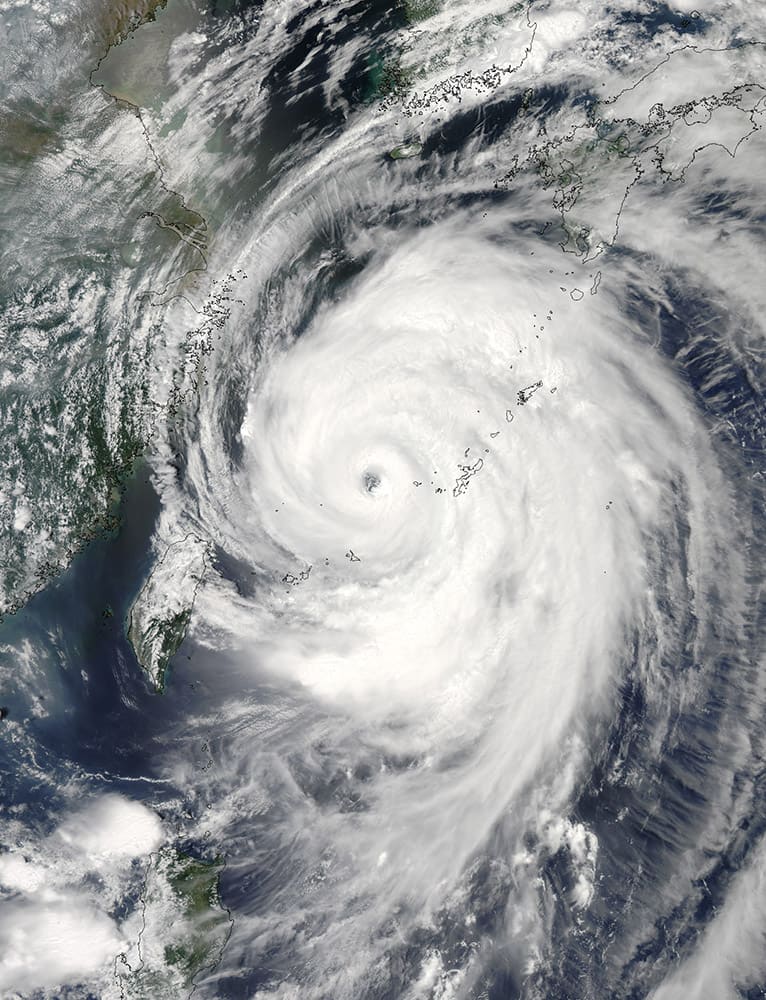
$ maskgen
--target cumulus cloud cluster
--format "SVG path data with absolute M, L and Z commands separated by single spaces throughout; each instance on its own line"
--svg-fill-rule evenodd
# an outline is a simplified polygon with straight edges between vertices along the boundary
M 0 858 L 0 990 L 9 997 L 102 977 L 126 943 L 123 925 L 114 915 L 115 905 L 136 882 L 135 861 L 145 862 L 163 841 L 162 825 L 156 815 L 141 804 L 110 793 L 71 811 L 51 833 L 37 840 L 20 837 Z

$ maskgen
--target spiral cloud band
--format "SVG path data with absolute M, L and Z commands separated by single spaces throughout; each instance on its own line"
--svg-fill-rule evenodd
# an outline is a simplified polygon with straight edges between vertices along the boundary
M 298 338 L 278 336 L 261 357 L 241 420 L 238 465 L 221 497 L 219 475 L 197 484 L 229 554 L 252 568 L 253 591 L 204 589 L 199 604 L 213 646 L 225 642 L 254 681 L 293 706 L 245 751 L 251 783 L 279 814 L 267 824 L 266 866 L 284 852 L 301 877 L 262 894 L 250 948 L 297 950 L 312 972 L 295 986 L 308 995 L 360 996 L 380 977 L 408 996 L 475 995 L 490 966 L 517 967 L 544 991 L 546 903 L 538 872 L 553 857 L 566 860 L 561 893 L 573 920 L 582 921 L 594 897 L 599 836 L 576 816 L 575 801 L 595 765 L 624 766 L 619 755 L 599 761 L 610 745 L 609 727 L 629 689 L 646 688 L 658 716 L 656 740 L 668 739 L 681 705 L 695 702 L 716 669 L 714 633 L 736 635 L 747 590 L 727 476 L 690 392 L 658 354 L 650 340 L 651 288 L 639 322 L 622 309 L 629 292 L 612 271 L 613 287 L 601 289 L 582 267 L 582 290 L 562 267 L 559 247 L 545 248 L 510 211 L 496 208 L 494 218 L 458 210 L 425 226 L 366 231 L 363 269 L 347 279 L 302 323 L 287 283 L 278 298 L 276 329 L 302 329 Z
M 15 33 L 11 110 L 0 119 L 17 158 L 0 169 L 14 195 L 0 213 L 14 258 L 0 279 L 0 327 L 13 331 L 13 366 L 0 388 L 8 462 L 0 494 L 6 544 L 0 608 L 25 608 L 1 624 L 4 813 L 0 830 L 0 989 L 4 996 L 166 1000 L 751 1000 L 766 993 L 763 543 L 764 154 L 766 111 L 766 21 L 755 3 L 532 0 L 130 1 L 118 4 L 0 2 Z M 47 67 L 46 115 L 27 121 L 28 62 Z M 82 28 L 98 52 L 82 71 Z M 74 551 L 104 527 L 110 531 L 75 559 Z M 43 191 L 49 211 L 43 235 L 37 205 Z

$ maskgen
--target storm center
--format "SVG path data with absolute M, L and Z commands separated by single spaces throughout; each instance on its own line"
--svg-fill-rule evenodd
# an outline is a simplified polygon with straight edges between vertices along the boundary
M 364 488 L 367 493 L 374 495 L 380 492 L 382 485 L 382 479 L 380 475 L 373 471 L 369 470 L 364 473 L 363 480 Z

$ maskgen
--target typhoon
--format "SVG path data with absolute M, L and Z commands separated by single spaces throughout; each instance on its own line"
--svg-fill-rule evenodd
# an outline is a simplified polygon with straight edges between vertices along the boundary
M 766 116 L 766 22 L 754 4 L 524 2 L 168 3 L 0 4 L 11 41 L 1 176 L 11 194 L 0 214 L 10 242 L 2 282 L 4 480 L 2 670 L 0 992 L 8 997 L 353 1000 L 753 1000 L 766 990 L 763 605 L 763 352 L 766 297 L 762 170 Z M 35 69 L 21 40 L 33 38 Z

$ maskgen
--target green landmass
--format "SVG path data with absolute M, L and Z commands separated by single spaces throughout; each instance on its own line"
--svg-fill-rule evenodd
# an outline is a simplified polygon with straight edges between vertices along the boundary
M 441 0 L 404 0 L 403 5 L 404 14 L 409 24 L 413 24 L 427 19 L 439 12 L 442 6 Z
M 396 147 L 389 152 L 389 155 L 393 160 L 410 158 L 418 155 L 423 151 L 423 146 L 418 142 L 409 142 Z
M 142 898 L 143 922 L 135 951 L 120 957 L 114 968 L 123 1000 L 177 1000 L 190 997 L 194 992 L 196 976 L 217 965 L 231 932 L 232 920 L 228 911 L 222 906 L 219 894 L 219 879 L 225 865 L 222 858 L 204 859 L 173 847 L 164 847 L 153 857 L 147 875 Z
M 227 937 L 231 921 L 227 912 L 221 908 L 219 893 L 219 878 L 224 866 L 223 859 L 219 857 L 211 861 L 202 860 L 180 852 L 175 852 L 175 856 L 168 861 L 168 881 L 179 900 L 190 927 L 189 933 L 181 940 L 165 946 L 165 957 L 167 964 L 180 970 L 189 985 L 198 973 L 218 961 L 222 946 L 222 931 Z

